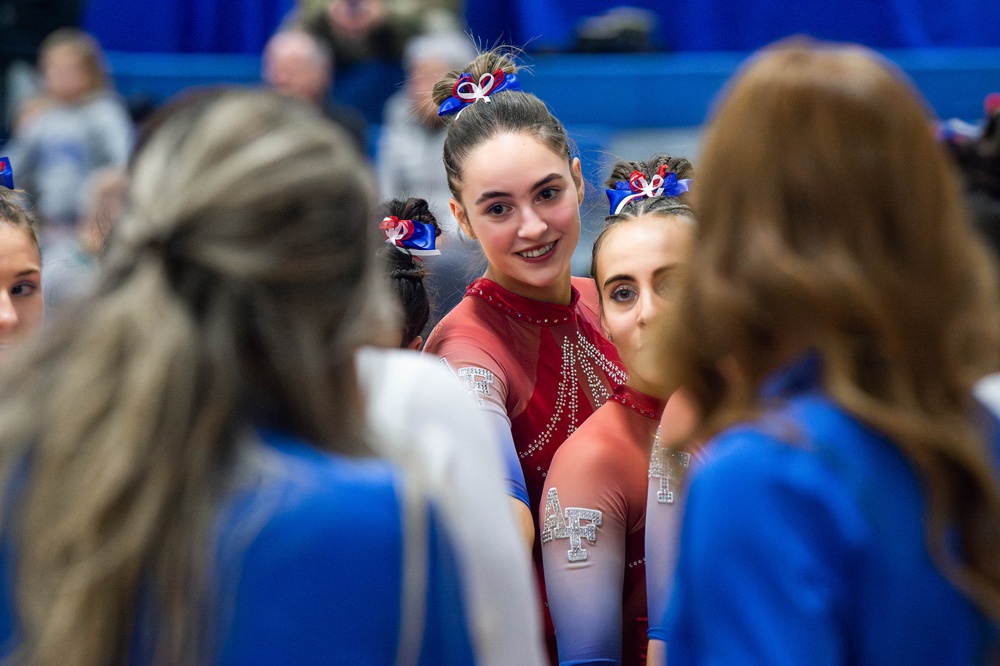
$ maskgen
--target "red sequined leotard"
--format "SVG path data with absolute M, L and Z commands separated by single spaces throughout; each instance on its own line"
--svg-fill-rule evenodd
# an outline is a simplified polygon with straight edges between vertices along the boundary
M 628 380 L 614 347 L 600 332 L 597 290 L 591 279 L 573 278 L 570 305 L 549 304 L 518 296 L 483 277 L 471 283 L 462 301 L 433 330 L 423 351 L 441 356 L 459 376 L 482 407 L 509 431 L 497 433 L 506 439 L 505 450 L 512 495 L 526 501 L 536 522 L 543 488 L 551 459 L 564 440 L 611 396 L 615 388 Z M 533 552 L 538 572 L 542 575 L 540 544 L 537 534 Z
M 544 513 L 539 523 L 542 545 L 548 603 L 556 631 L 560 663 L 619 663 L 629 666 L 645 664 L 648 620 L 647 616 L 644 542 L 648 461 L 665 402 L 622 385 L 613 397 L 577 430 L 557 451 L 550 467 L 545 486 Z

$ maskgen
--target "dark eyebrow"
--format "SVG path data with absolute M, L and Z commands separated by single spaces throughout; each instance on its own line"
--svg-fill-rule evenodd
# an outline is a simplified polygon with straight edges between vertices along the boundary
M 40 273 L 40 270 L 35 268 L 23 270 L 16 274 L 18 278 Z
M 605 280 L 602 286 L 607 287 L 611 283 L 617 281 L 625 280 L 630 281 L 635 281 L 634 277 L 630 275 L 626 274 L 618 274 L 613 276 L 612 276 Z
M 606 279 L 601 287 L 606 287 L 611 283 L 617 281 L 635 281 L 635 279 L 632 275 L 626 274 L 617 274 Z M 673 272 L 680 264 L 678 261 L 661 267 L 653 271 L 653 278 L 656 278 L 665 273 Z
M 563 175 L 557 172 L 553 172 L 544 177 L 534 184 L 530 189 L 534 191 L 539 189 L 555 180 L 560 180 L 565 179 Z M 492 198 L 511 197 L 510 193 L 501 191 L 486 191 L 476 200 L 474 205 L 478 205 Z

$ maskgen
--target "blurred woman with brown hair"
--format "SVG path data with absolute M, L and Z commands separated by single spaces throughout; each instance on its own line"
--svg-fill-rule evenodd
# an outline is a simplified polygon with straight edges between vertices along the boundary
M 897 71 L 865 48 L 806 43 L 783 44 L 760 53 L 734 81 L 708 133 L 695 200 L 699 221 L 690 262 L 693 271 L 681 294 L 667 356 L 704 416 L 701 434 L 709 436 L 704 463 L 693 465 L 672 599 L 663 622 L 670 662 L 689 664 L 972 664 L 994 657 L 1000 614 L 1000 489 L 997 422 L 971 397 L 974 381 L 997 368 L 1000 333 L 996 276 L 969 225 L 951 164 L 934 139 L 926 107 Z

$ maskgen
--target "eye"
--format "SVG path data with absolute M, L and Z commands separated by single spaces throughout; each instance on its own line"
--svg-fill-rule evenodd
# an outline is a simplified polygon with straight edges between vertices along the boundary
M 497 217 L 504 215 L 508 211 L 509 207 L 503 204 L 496 203 L 490 206 L 485 211 L 487 215 Z
M 540 191 L 538 195 L 538 199 L 544 201 L 548 201 L 557 198 L 561 190 L 558 188 L 550 187 L 544 189 Z
M 15 285 L 11 290 L 11 295 L 16 296 L 21 296 L 23 297 L 33 295 L 37 290 L 37 285 L 31 282 L 23 282 Z
M 609 296 L 610 300 L 621 303 L 627 302 L 634 299 L 638 296 L 638 291 L 634 286 L 622 284 L 615 287 L 611 292 Z

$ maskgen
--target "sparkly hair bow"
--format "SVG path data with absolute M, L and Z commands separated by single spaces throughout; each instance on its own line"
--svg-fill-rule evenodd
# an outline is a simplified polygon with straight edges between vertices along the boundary
M 649 180 L 641 171 L 632 171 L 627 182 L 617 181 L 614 189 L 606 189 L 610 204 L 610 215 L 618 215 L 627 204 L 636 199 L 657 197 L 662 196 L 675 197 L 685 192 L 689 191 L 691 179 L 677 179 L 677 175 L 673 172 L 667 173 L 667 165 L 661 165 L 656 173 Z
M 439 105 L 438 115 L 443 116 L 458 113 L 468 104 L 481 100 L 487 103 L 491 101 L 490 96 L 496 93 L 504 91 L 522 91 L 514 73 L 507 74 L 500 67 L 493 72 L 483 74 L 477 82 L 470 73 L 463 73 L 454 84 L 451 95 Z
M 9 159 L 4 156 L 0 156 L 0 184 L 9 189 L 14 189 L 13 174 Z
M 428 224 L 413 220 L 401 220 L 396 216 L 387 216 L 381 222 L 379 226 L 385 238 L 385 242 L 395 247 L 400 251 L 416 256 L 440 255 L 440 251 L 435 248 L 436 240 L 436 230 L 434 225 Z

